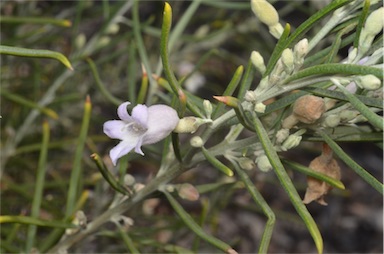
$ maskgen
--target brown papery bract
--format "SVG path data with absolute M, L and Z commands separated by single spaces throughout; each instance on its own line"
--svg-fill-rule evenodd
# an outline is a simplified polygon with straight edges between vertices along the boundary
M 314 171 L 322 173 L 337 180 L 340 180 L 341 176 L 340 168 L 337 162 L 333 157 L 333 152 L 329 146 L 324 142 L 322 154 L 310 162 L 309 168 L 313 169 Z M 303 203 L 307 204 L 315 201 L 322 205 L 327 205 L 323 197 L 333 188 L 330 185 L 320 180 L 316 179 L 312 177 L 308 177 L 307 180 L 308 187 L 307 188 L 303 202 Z

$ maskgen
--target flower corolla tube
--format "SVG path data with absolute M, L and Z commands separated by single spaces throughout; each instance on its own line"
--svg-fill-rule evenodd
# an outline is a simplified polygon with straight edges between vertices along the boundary
M 119 144 L 110 150 L 110 157 L 114 165 L 116 165 L 118 159 L 127 154 L 133 149 L 138 154 L 144 155 L 141 149 L 141 145 L 153 144 L 167 137 L 175 128 L 179 121 L 177 113 L 173 108 L 165 105 L 155 105 L 147 107 L 146 105 L 139 104 L 132 109 L 131 116 L 127 111 L 127 107 L 131 102 L 124 102 L 118 107 L 117 112 L 118 115 L 121 120 L 111 120 L 104 123 L 103 131 L 109 138 L 122 140 Z

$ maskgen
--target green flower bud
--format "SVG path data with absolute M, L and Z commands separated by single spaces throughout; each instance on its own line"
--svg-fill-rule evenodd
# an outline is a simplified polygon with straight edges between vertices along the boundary
M 282 151 L 286 151 L 299 145 L 302 139 L 302 136 L 300 136 L 293 134 L 294 135 L 290 135 L 284 142 L 281 147 Z
M 75 41 L 74 43 L 77 49 L 82 49 L 84 46 L 86 42 L 86 37 L 84 33 L 80 33 L 80 34 L 76 36 Z
M 371 74 L 367 74 L 369 75 L 359 76 L 356 79 L 356 81 L 357 85 L 362 88 L 368 90 L 375 90 L 379 89 L 382 85 L 381 80 L 375 76 Z
M 183 199 L 191 201 L 195 201 L 199 199 L 199 193 L 197 189 L 192 185 L 188 183 L 184 183 L 184 184 L 179 185 L 177 189 L 178 189 L 178 195 Z
M 203 124 L 207 123 L 211 123 L 213 121 L 210 119 L 205 119 L 194 117 L 185 117 L 181 119 L 180 119 L 175 129 L 174 128 L 174 132 L 179 133 L 193 133 Z
M 323 126 L 333 128 L 339 125 L 340 123 L 341 118 L 340 115 L 332 114 L 328 116 L 324 119 L 323 124 Z
M 251 170 L 255 167 L 255 163 L 250 159 L 246 157 L 242 157 L 238 158 L 237 162 L 238 162 L 240 167 L 243 169 L 247 170 Z
M 306 38 L 301 40 L 294 46 L 293 54 L 294 56 L 294 69 L 295 71 L 299 70 L 302 65 L 303 65 L 305 56 L 306 56 L 309 50 L 308 44 L 308 40 Z
M 348 62 L 351 63 L 355 60 L 356 56 L 357 56 L 358 50 L 357 48 L 353 48 L 353 50 L 351 50 L 348 54 Z
M 286 140 L 289 135 L 289 129 L 282 128 L 284 129 L 280 129 L 276 134 L 276 141 L 279 145 L 280 144 L 285 140 Z
M 209 100 L 205 100 L 203 101 L 203 105 L 207 118 L 210 119 L 211 119 L 212 109 L 212 105 L 210 101 Z
M 284 30 L 284 29 L 280 23 L 278 23 L 272 26 L 269 26 L 269 30 L 270 34 L 274 36 L 277 39 L 279 39 L 281 36 Z
M 384 7 L 382 7 L 374 11 L 370 14 L 366 20 L 364 30 L 366 30 L 368 34 L 375 36 L 383 30 L 384 20 Z
M 255 92 L 251 90 L 247 90 L 249 91 L 246 91 L 244 98 L 246 101 L 251 102 L 255 102 L 257 100 L 257 96 Z
M 261 154 L 263 155 L 258 156 L 255 161 L 258 167 L 261 171 L 266 172 L 270 171 L 272 168 L 272 166 L 268 158 L 265 154 Z
M 279 21 L 279 16 L 276 10 L 271 4 L 264 0 L 251 0 L 251 6 L 252 10 L 259 20 L 268 26 L 272 26 L 278 23 Z
M 294 65 L 294 56 L 292 50 L 288 48 L 286 48 L 282 53 L 281 59 L 283 64 L 285 67 L 285 72 L 287 73 L 291 73 L 293 69 Z
M 375 37 L 378 33 L 383 30 L 384 22 L 384 7 L 382 7 L 372 12 L 368 17 L 365 23 L 365 25 L 361 32 L 359 39 L 359 46 L 360 54 L 362 54 L 368 51 Z
M 256 69 L 263 75 L 266 69 L 266 68 L 263 57 L 261 56 L 259 52 L 255 51 L 254 50 L 251 54 L 251 60 Z
M 339 113 L 340 119 L 343 122 L 347 122 L 357 117 L 360 113 L 358 111 L 354 110 L 344 110 Z
M 201 137 L 197 136 L 195 136 L 190 139 L 190 143 L 192 147 L 197 147 L 195 148 L 202 147 L 204 144 L 204 142 Z
M 118 33 L 119 29 L 119 25 L 115 23 L 114 23 L 110 25 L 109 25 L 106 30 L 105 32 L 108 34 L 114 34 Z
M 264 113 L 265 111 L 266 105 L 261 102 L 259 103 L 257 103 L 254 108 L 254 111 L 260 113 Z

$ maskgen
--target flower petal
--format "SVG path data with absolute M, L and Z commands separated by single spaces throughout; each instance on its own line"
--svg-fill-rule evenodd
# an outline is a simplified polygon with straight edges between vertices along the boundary
M 143 145 L 148 144 L 152 144 L 157 142 L 163 139 L 171 133 L 175 128 L 179 120 L 177 113 L 174 109 L 168 106 L 164 105 L 156 105 L 148 107 L 148 131 L 144 134 L 143 139 Z
M 133 121 L 132 117 L 128 114 L 127 110 L 127 106 L 131 104 L 131 103 L 127 101 L 127 102 L 122 103 L 118 108 L 117 111 L 117 113 L 120 119 L 126 121 L 131 122 Z
M 131 142 L 131 140 L 128 141 L 126 140 L 122 141 L 120 143 L 110 150 L 110 157 L 114 166 L 116 166 L 117 162 L 118 159 L 127 154 L 134 148 L 136 144 L 135 142 Z
M 136 144 L 135 148 L 135 152 L 139 154 L 144 155 L 143 151 L 141 149 L 142 144 L 143 140 L 143 136 L 142 138 L 141 136 Z
M 104 123 L 103 128 L 104 133 L 109 137 L 114 139 L 118 139 L 123 140 L 126 135 L 125 127 L 126 123 L 124 121 L 118 120 L 111 120 Z
M 148 107 L 145 105 L 139 104 L 133 108 L 132 111 L 132 118 L 133 118 L 135 122 L 137 122 L 143 127 L 147 129 L 148 127 L 147 123 L 148 121 Z

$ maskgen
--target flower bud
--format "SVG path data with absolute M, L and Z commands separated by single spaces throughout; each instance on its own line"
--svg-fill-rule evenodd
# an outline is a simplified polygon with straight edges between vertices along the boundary
M 289 129 L 283 128 L 279 130 L 276 134 L 276 143 L 280 144 L 285 140 L 286 140 L 289 135 Z
M 293 114 L 299 121 L 307 124 L 311 124 L 313 123 L 321 117 L 326 110 L 325 103 L 323 99 L 319 97 L 311 95 L 305 95 L 299 98 L 298 98 L 293 107 Z
M 279 16 L 275 8 L 268 2 L 264 0 L 251 0 L 251 6 L 252 10 L 259 20 L 268 26 L 272 26 L 278 23 L 279 21 Z
M 282 151 L 286 151 L 299 145 L 302 138 L 302 136 L 306 131 L 306 129 L 300 129 L 300 130 L 293 134 L 288 137 L 284 142 L 281 147 Z
M 269 26 L 269 31 L 271 35 L 272 35 L 277 39 L 279 39 L 281 36 L 284 30 L 284 29 L 280 23 L 276 23 L 275 25 L 271 26 Z
M 210 119 L 205 119 L 194 117 L 185 117 L 181 119 L 180 119 L 175 129 L 174 128 L 174 132 L 179 133 L 193 133 L 203 124 L 212 122 L 212 120 Z
M 124 184 L 127 186 L 133 186 L 135 183 L 135 178 L 130 174 L 126 174 L 124 177 Z
M 114 34 L 118 33 L 119 29 L 119 25 L 116 23 L 112 23 L 114 24 L 110 24 L 106 29 L 105 32 L 108 34 Z
M 178 195 L 183 199 L 191 201 L 195 201 L 199 199 L 199 193 L 197 189 L 192 185 L 188 183 L 183 183 L 185 184 L 181 184 L 178 188 Z
M 86 37 L 84 33 L 81 33 L 76 36 L 74 44 L 77 49 L 82 49 L 84 46 L 86 42 Z
M 86 228 L 87 224 L 87 219 L 83 211 L 80 210 L 76 212 L 73 221 L 72 219 L 72 224 L 73 224 L 79 227 L 75 228 L 70 228 L 66 229 L 66 233 L 67 235 L 71 235 L 78 232 L 79 230 L 84 229 Z
M 257 96 L 255 92 L 251 90 L 247 90 L 249 91 L 246 91 L 244 98 L 246 101 L 251 102 L 255 102 L 257 100 Z
M 359 39 L 359 49 L 361 54 L 363 54 L 368 51 L 375 37 L 379 32 L 383 30 L 384 22 L 384 7 L 382 7 L 372 12 L 368 17 L 365 23 L 365 25 L 361 32 Z
M 255 166 L 255 163 L 250 159 L 246 157 L 239 157 L 237 161 L 239 165 L 242 169 L 248 170 L 252 170 Z
M 193 147 L 197 147 L 195 148 L 202 147 L 204 144 L 204 142 L 201 137 L 197 136 L 195 136 L 190 139 L 190 145 Z
M 358 50 L 357 48 L 353 48 L 348 54 L 348 63 L 352 63 L 355 59 L 357 55 L 358 51 Z
M 266 172 L 270 171 L 272 168 L 272 166 L 268 158 L 265 154 L 261 154 L 263 155 L 258 156 L 255 161 L 258 167 L 261 171 Z
M 324 120 L 322 124 L 324 125 L 322 126 L 333 128 L 339 125 L 340 123 L 341 118 L 340 116 L 335 114 L 330 114 L 332 115 L 327 116 Z
M 375 90 L 379 89 L 382 85 L 381 80 L 375 76 L 371 74 L 367 74 L 369 75 L 359 76 L 356 79 L 356 81 L 357 85 L 362 88 L 368 90 Z
M 205 100 L 203 101 L 203 105 L 207 118 L 210 119 L 211 119 L 212 109 L 212 105 L 210 101 L 209 100 Z
M 264 105 L 261 101 L 260 103 L 255 104 L 254 111 L 260 113 L 264 113 L 266 108 L 265 103 Z
M 295 59 L 303 59 L 308 53 L 309 49 L 308 44 L 308 40 L 305 38 L 301 40 L 294 46 L 293 54 Z
M 360 113 L 358 111 L 354 110 L 344 110 L 339 113 L 340 119 L 343 122 L 347 122 L 357 117 Z
M 282 34 L 284 29 L 283 28 L 279 22 L 279 16 L 276 10 L 271 4 L 264 0 L 251 0 L 251 6 L 252 10 L 257 17 L 262 23 L 266 24 L 269 28 L 269 32 L 276 38 L 280 38 L 281 34 Z
M 286 48 L 282 53 L 281 58 L 282 62 L 285 67 L 286 74 L 287 73 L 291 73 L 293 69 L 294 65 L 294 58 L 292 50 L 288 48 Z
M 255 51 L 254 50 L 251 54 L 251 60 L 256 69 L 263 75 L 266 69 L 266 68 L 263 57 L 261 56 L 259 52 Z
M 369 34 L 375 36 L 383 30 L 384 20 L 384 7 L 382 7 L 374 11 L 370 14 L 366 20 L 364 30 Z
M 230 96 L 213 96 L 213 98 L 233 108 L 238 108 L 238 106 L 239 100 L 237 98 Z

